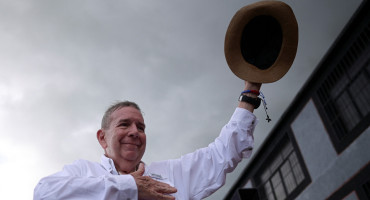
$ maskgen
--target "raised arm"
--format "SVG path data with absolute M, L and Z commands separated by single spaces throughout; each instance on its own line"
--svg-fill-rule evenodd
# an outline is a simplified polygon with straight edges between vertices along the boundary
M 188 200 L 202 199 L 210 195 L 222 186 L 225 182 L 226 178 L 226 174 L 232 172 L 240 161 L 244 158 L 250 157 L 253 149 L 253 132 L 257 122 L 257 118 L 253 115 L 254 105 L 244 102 L 240 102 L 229 122 L 223 127 L 219 136 L 208 147 L 200 149 L 192 153 L 187 154 L 178 159 L 167 161 L 154 163 L 150 166 L 152 173 L 161 174 L 171 182 L 174 183 L 174 187 L 178 188 L 176 195 L 177 199 L 190 199 Z M 244 90 L 259 90 L 262 84 L 245 82 Z M 252 98 L 257 98 L 257 95 L 253 96 L 248 93 Z M 171 169 L 169 171 L 162 169 Z

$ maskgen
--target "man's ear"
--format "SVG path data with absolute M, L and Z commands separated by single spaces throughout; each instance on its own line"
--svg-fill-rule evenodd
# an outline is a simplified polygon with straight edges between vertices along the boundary
M 107 144 L 105 136 L 105 131 L 101 129 L 100 128 L 97 132 L 97 138 L 102 148 L 105 149 L 107 146 Z

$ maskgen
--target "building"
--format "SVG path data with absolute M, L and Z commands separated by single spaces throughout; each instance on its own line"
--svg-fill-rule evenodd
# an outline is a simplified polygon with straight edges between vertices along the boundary
M 331 200 L 344 199 L 348 200 L 357 199 L 370 199 L 370 57 L 370 4 L 369 0 L 364 0 L 355 13 L 296 97 L 243 172 L 241 176 L 224 198 L 230 200 L 243 199 L 244 194 L 251 195 L 257 191 L 260 199 L 276 200 L 285 199 L 308 199 L 316 200 L 327 199 Z

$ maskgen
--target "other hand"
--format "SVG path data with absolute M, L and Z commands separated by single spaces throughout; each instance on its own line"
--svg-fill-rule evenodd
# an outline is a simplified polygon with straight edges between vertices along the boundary
M 130 174 L 134 177 L 138 190 L 138 195 L 139 199 L 168 200 L 173 200 L 176 198 L 168 194 L 176 193 L 177 189 L 165 183 L 160 182 L 155 180 L 148 176 L 143 176 L 145 170 L 144 165 L 143 163 L 140 163 L 137 171 L 136 171 Z

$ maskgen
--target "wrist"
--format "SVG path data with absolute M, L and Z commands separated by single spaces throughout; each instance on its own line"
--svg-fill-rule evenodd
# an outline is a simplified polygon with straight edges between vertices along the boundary
M 244 90 L 255 90 L 259 91 L 261 87 L 262 84 L 260 83 L 255 83 L 247 81 L 245 81 L 245 86 Z
M 244 102 L 253 106 L 253 109 L 257 109 L 259 107 L 261 103 L 261 99 L 257 97 L 258 98 L 249 96 L 242 94 L 241 94 L 239 98 L 240 103 L 241 102 Z M 250 94 L 252 93 L 248 93 L 246 94 Z
M 262 100 L 263 102 L 263 106 L 266 113 L 267 118 L 266 119 L 269 123 L 271 120 L 268 115 L 266 110 L 267 110 L 265 98 L 265 97 L 262 92 L 249 88 L 251 87 L 246 87 L 244 91 L 242 91 L 239 97 L 239 107 L 244 108 L 250 111 L 251 112 L 259 107 L 261 103 Z M 249 82 L 246 82 L 246 86 L 247 84 Z

